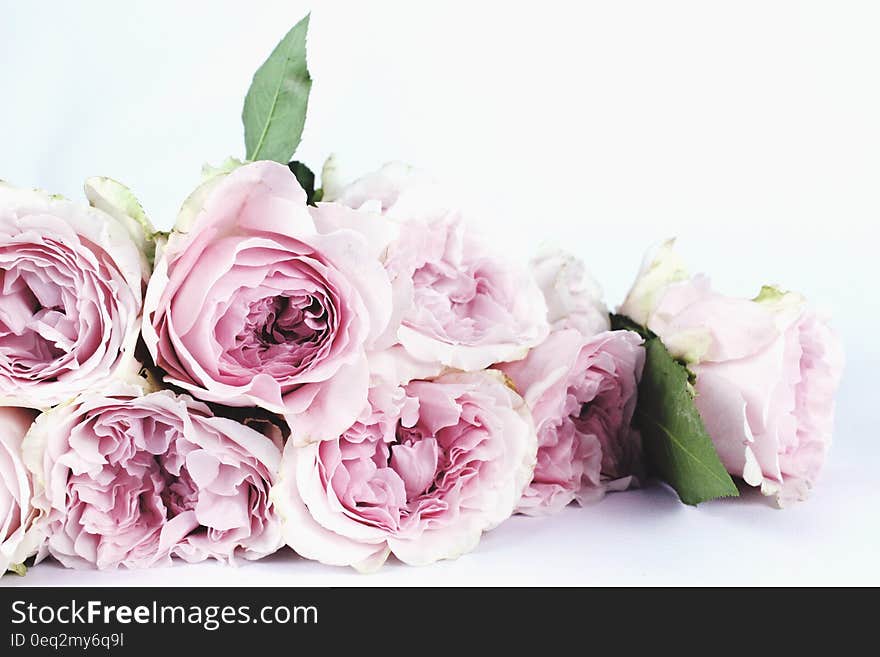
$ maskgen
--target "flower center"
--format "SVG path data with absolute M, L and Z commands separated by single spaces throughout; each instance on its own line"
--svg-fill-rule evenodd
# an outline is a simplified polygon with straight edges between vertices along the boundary
M 11 270 L 0 270 L 0 365 L 15 375 L 40 374 L 48 365 L 67 355 L 74 346 L 77 334 L 76 327 L 67 314 L 67 300 L 57 285 L 50 285 L 33 272 L 16 268 Z
M 331 337 L 332 312 L 323 299 L 313 294 L 295 293 L 285 296 L 275 296 L 262 298 L 250 303 L 239 330 L 235 336 L 232 348 L 227 352 L 234 362 L 245 368 L 268 368 L 269 373 L 279 377 L 300 372 L 307 368 Z
M 189 473 L 185 468 L 181 470 L 179 476 L 174 476 L 163 467 L 163 476 L 165 480 L 165 486 L 162 490 L 161 495 L 162 500 L 168 512 L 168 519 L 172 518 L 184 512 L 194 509 L 198 500 L 198 491 Z
M 278 344 L 293 342 L 307 342 L 319 339 L 321 331 L 326 328 L 326 314 L 319 300 L 309 294 L 294 298 L 277 296 L 262 299 L 252 304 L 246 320 L 245 331 L 238 337 L 243 340 L 252 335 L 261 348 L 265 349 Z

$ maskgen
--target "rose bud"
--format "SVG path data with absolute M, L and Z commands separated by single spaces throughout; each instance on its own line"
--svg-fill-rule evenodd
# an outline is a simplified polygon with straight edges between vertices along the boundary
M 792 501 L 805 499 L 822 466 L 832 437 L 834 400 L 843 365 L 842 347 L 825 319 L 809 308 L 802 296 L 767 286 L 754 299 L 732 298 L 713 291 L 706 276 L 690 277 L 668 241 L 654 257 L 647 257 L 634 286 L 620 310 L 658 335 L 672 355 L 684 362 L 695 377 L 695 403 L 720 458 L 729 473 L 760 489 L 766 495 L 775 495 L 780 507 Z

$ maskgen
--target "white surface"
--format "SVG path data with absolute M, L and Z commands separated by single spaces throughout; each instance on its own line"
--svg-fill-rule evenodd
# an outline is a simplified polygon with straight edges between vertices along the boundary
M 831 312 L 847 346 L 848 363 L 841 393 L 836 443 L 824 477 L 810 502 L 780 513 L 750 499 L 684 508 L 661 488 L 612 496 L 599 505 L 545 520 L 516 518 L 486 536 L 477 552 L 450 563 L 417 569 L 393 565 L 368 578 L 284 556 L 234 569 L 205 565 L 138 573 L 67 573 L 45 564 L 21 580 L 4 577 L 1 584 L 373 584 L 880 583 L 877 400 L 878 348 L 877 258 L 880 166 L 880 6 L 872 2 L 711 2 L 445 4 L 313 3 L 309 64 L 315 80 L 300 157 L 315 169 L 334 150 L 353 175 L 392 159 L 406 159 L 463 191 L 481 224 L 516 255 L 524 257 L 540 238 L 564 244 L 588 261 L 614 305 L 626 290 L 647 245 L 673 234 L 695 270 L 709 271 L 719 289 L 751 296 L 764 281 L 798 289 Z M 158 226 L 169 227 L 180 202 L 198 181 L 201 163 L 244 153 L 239 111 L 252 73 L 287 29 L 307 11 L 305 2 L 258 2 L 27 3 L 0 0 L 0 178 L 81 198 L 81 180 L 90 175 L 110 175 L 133 187 Z

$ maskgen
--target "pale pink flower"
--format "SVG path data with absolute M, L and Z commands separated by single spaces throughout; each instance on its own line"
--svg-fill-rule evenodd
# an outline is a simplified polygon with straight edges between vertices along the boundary
M 142 247 L 144 237 L 140 227 L 127 218 L 35 190 L 18 189 L 0 181 L 0 404 L 44 409 L 70 399 L 83 390 L 105 384 L 121 370 L 129 371 L 140 324 L 143 286 L 150 270 Z
M 610 329 L 610 320 L 608 310 L 602 299 L 602 289 L 581 260 L 561 250 L 544 249 L 531 261 L 531 270 L 544 296 L 548 311 L 548 319 L 553 329 L 575 328 L 588 337 Z
M 42 534 L 33 528 L 33 524 L 36 513 L 32 506 L 33 485 L 22 456 L 22 442 L 36 415 L 33 411 L 11 407 L 0 407 L 0 576 L 13 566 L 18 566 L 35 553 L 42 540 Z
M 482 369 L 494 363 L 517 360 L 545 338 L 549 330 L 544 297 L 528 270 L 494 249 L 463 218 L 462 213 L 440 187 L 411 168 L 395 162 L 343 188 L 333 203 L 322 203 L 312 211 L 319 229 L 331 230 L 343 227 L 368 231 L 374 238 L 373 247 L 388 273 L 393 286 L 394 309 L 389 327 L 377 348 L 400 345 L 408 357 L 421 363 L 436 375 L 448 368 L 470 371 Z
M 403 388 L 381 384 L 374 388 L 358 422 L 336 440 L 300 447 L 288 443 L 284 452 L 279 483 L 271 494 L 284 520 L 285 541 L 302 556 L 335 565 L 351 565 L 366 571 L 380 566 L 390 553 L 408 564 L 424 564 L 461 555 L 476 546 L 483 531 L 493 528 L 509 516 L 532 475 L 537 445 L 533 424 L 522 399 L 507 386 L 499 372 L 447 374 L 434 381 L 413 381 Z
M 546 341 L 531 351 L 524 360 L 499 366 L 523 396 L 532 412 L 539 440 L 538 458 L 533 479 L 518 504 L 517 511 L 531 515 L 542 515 L 557 512 L 574 500 L 582 504 L 600 498 L 607 490 L 622 490 L 636 482 L 641 470 L 641 450 L 639 434 L 630 426 L 637 401 L 637 389 L 645 358 L 642 339 L 631 331 L 607 331 L 588 338 L 575 329 L 562 329 L 551 333 Z
M 306 195 L 286 166 L 271 162 L 256 162 L 209 179 L 184 206 L 177 227 L 157 261 L 145 302 L 143 337 L 157 365 L 166 372 L 165 381 L 188 390 L 198 398 L 232 406 L 257 406 L 284 415 L 292 431 L 292 440 L 300 444 L 337 436 L 354 421 L 366 401 L 369 379 L 367 350 L 386 329 L 391 311 L 391 288 L 386 272 L 372 254 L 363 232 L 346 229 L 318 232 L 306 206 Z
M 41 490 L 33 504 L 42 513 L 38 523 L 48 535 L 47 551 L 67 567 L 110 569 L 122 566 L 132 568 L 168 564 L 173 555 L 193 562 L 211 557 L 231 563 L 235 558 L 258 559 L 275 551 L 282 545 L 279 520 L 268 498 L 280 460 L 280 446 L 263 435 L 233 420 L 214 416 L 205 404 L 169 391 L 146 392 L 139 386 L 120 382 L 100 394 L 86 394 L 39 417 L 25 440 L 26 460 Z
M 636 308 L 646 326 L 659 336 L 673 355 L 686 362 L 695 376 L 695 403 L 726 470 L 769 495 L 775 495 L 779 505 L 805 499 L 821 469 L 832 439 L 834 402 L 843 366 L 843 353 L 839 340 L 825 319 L 809 308 L 802 296 L 765 286 L 755 299 L 733 298 L 714 292 L 705 276 L 688 277 L 668 242 L 651 262 L 649 258 L 623 309 Z

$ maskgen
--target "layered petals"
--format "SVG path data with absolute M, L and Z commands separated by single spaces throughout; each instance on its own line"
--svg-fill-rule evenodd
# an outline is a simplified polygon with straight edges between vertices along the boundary
M 343 227 L 319 233 L 306 206 L 306 196 L 287 167 L 271 162 L 256 162 L 213 177 L 195 192 L 182 211 L 178 228 L 161 253 L 146 296 L 143 337 L 157 365 L 166 372 L 165 380 L 204 400 L 232 406 L 257 406 L 285 416 L 292 430 L 292 440 L 301 444 L 337 436 L 354 421 L 366 400 L 368 383 L 367 350 L 387 328 L 391 309 L 391 285 L 364 234 Z
M 121 566 L 135 568 L 166 564 L 175 556 L 191 562 L 212 558 L 232 563 L 235 558 L 257 559 L 276 551 L 281 545 L 280 523 L 268 497 L 280 459 L 280 445 L 258 432 L 232 420 L 214 416 L 205 404 L 169 391 L 147 392 L 135 385 L 119 383 L 101 394 L 87 394 L 39 417 L 25 439 L 24 453 L 39 489 L 33 504 L 41 512 L 36 524 L 48 534 L 47 551 L 67 567 L 111 569 Z
M 806 498 L 823 465 L 832 436 L 835 397 L 843 367 L 842 345 L 826 320 L 810 308 L 802 296 L 766 285 L 754 299 L 728 297 L 713 290 L 706 276 L 687 277 L 669 242 L 644 267 L 621 311 L 637 313 L 639 321 L 660 337 L 672 354 L 687 363 L 695 378 L 695 403 L 727 472 L 775 497 L 780 506 Z
M 342 188 L 332 203 L 321 203 L 312 213 L 318 226 L 325 230 L 345 226 L 368 232 L 374 238 L 371 243 L 388 273 L 393 289 L 393 310 L 389 328 L 376 346 L 378 350 L 400 345 L 408 357 L 423 365 L 407 369 L 439 374 L 448 369 L 475 371 L 499 362 L 518 360 L 549 333 L 545 300 L 531 273 L 490 248 L 488 242 L 463 222 L 462 213 L 440 187 L 414 169 L 395 162 Z
M 645 359 L 642 340 L 636 333 L 628 331 L 607 331 L 587 339 L 576 329 L 562 329 L 551 333 L 546 341 L 531 351 L 524 360 L 499 366 L 523 395 L 533 415 L 539 441 L 538 458 L 533 479 L 518 504 L 517 511 L 529 515 L 543 515 L 557 512 L 573 501 L 584 503 L 600 498 L 606 491 L 624 489 L 637 482 L 641 469 L 642 454 L 639 433 L 630 426 L 637 401 L 637 389 Z
M 8 570 L 17 569 L 26 559 L 34 554 L 42 541 L 42 534 L 34 525 L 36 513 L 32 506 L 33 484 L 22 457 L 22 442 L 36 415 L 33 411 L 10 407 L 0 407 L 0 576 Z
M 82 390 L 101 386 L 122 371 L 132 370 L 134 347 L 139 332 L 143 286 L 150 271 L 143 248 L 143 232 L 137 240 L 132 230 L 141 230 L 106 212 L 34 190 L 17 189 L 0 181 L 0 404 L 45 409 L 73 398 Z
M 391 553 L 408 564 L 424 564 L 461 555 L 476 546 L 482 533 L 508 518 L 533 474 L 537 442 L 531 417 L 521 398 L 508 387 L 499 372 L 447 374 L 433 381 L 413 381 L 404 387 L 381 384 L 371 389 L 370 399 L 356 423 L 336 440 L 301 447 L 288 443 L 284 452 L 279 483 L 271 494 L 284 520 L 285 541 L 302 556 L 335 565 L 350 565 L 367 571 L 379 567 Z

